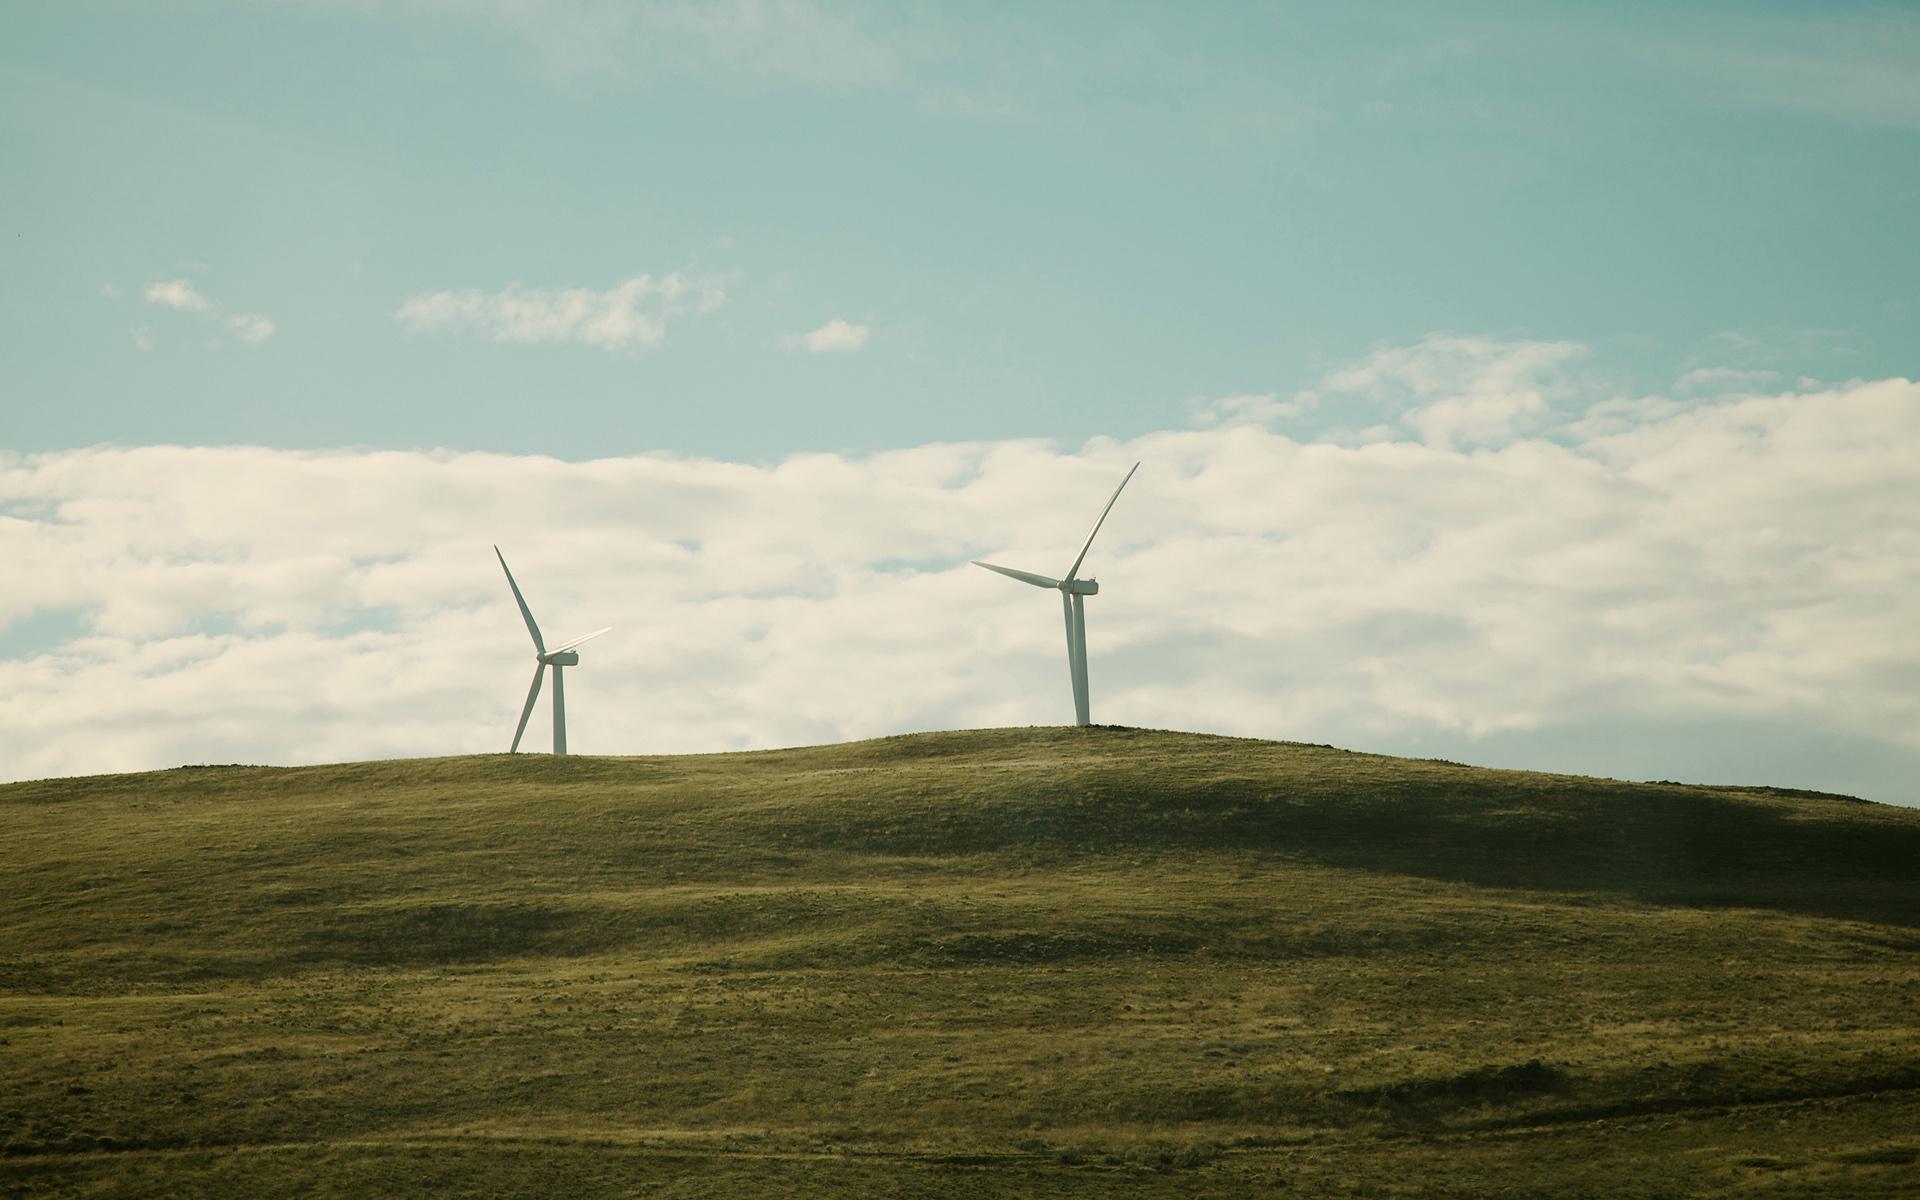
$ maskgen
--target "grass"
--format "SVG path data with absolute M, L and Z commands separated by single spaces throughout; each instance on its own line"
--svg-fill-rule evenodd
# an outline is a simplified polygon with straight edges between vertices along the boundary
M 1320 747 L 1121 729 L 938 733 L 789 751 L 665 758 L 466 757 L 303 768 L 203 768 L 0 786 L 0 1193 L 86 1196 L 1422 1195 L 1893 1195 L 1920 1192 L 1920 812 L 1807 793 L 1613 782 L 1376 757 Z

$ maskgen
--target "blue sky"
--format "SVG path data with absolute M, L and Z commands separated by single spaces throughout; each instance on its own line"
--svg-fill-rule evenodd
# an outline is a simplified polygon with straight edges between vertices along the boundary
M 0 179 L 7 197 L 0 386 L 10 397 L 5 442 L 21 450 L 158 442 L 487 448 L 580 457 L 657 448 L 762 461 L 798 450 L 867 450 L 932 440 L 1129 435 L 1181 423 L 1193 398 L 1295 390 L 1377 346 L 1443 330 L 1583 341 L 1626 390 L 1657 386 L 1699 365 L 1770 368 L 1827 378 L 1911 374 L 1920 197 L 1920 21 L 1910 9 L 1769 5 L 1279 5 L 834 6 L 769 0 L 709 6 L 293 3 L 18 3 L 0 17 Z M 599 352 L 408 332 L 392 315 L 410 296 L 447 290 L 594 289 L 677 272 L 724 288 L 717 311 L 669 322 L 659 345 Z M 266 314 L 275 332 L 258 347 L 208 349 L 205 324 L 142 302 L 142 288 L 182 278 L 224 311 Z M 839 319 L 872 331 L 859 353 L 795 355 L 780 340 Z
M 1056 621 L 967 558 L 1047 570 L 1131 461 L 1147 462 L 1089 560 L 1107 583 L 1089 619 L 1096 718 L 1592 773 L 1829 787 L 1910 803 L 1920 767 L 1920 416 L 1913 282 L 1920 274 L 1920 9 L 1852 4 L 850 4 L 819 0 L 314 0 L 18 3 L 0 7 L 0 549 L 18 568 L 0 598 L 0 758 L 13 776 L 235 759 L 282 762 L 502 748 L 524 688 L 518 625 L 488 545 L 503 542 L 535 601 L 617 627 L 568 687 L 577 751 L 704 750 L 1068 717 Z

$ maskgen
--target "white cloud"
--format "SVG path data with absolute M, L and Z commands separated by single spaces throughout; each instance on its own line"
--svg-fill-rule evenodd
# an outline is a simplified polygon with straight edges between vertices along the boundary
M 1072 714 L 1057 615 L 1045 596 L 965 564 L 973 556 L 1057 574 L 1127 462 L 1145 460 L 1087 561 L 1104 588 L 1088 608 L 1095 718 L 1463 758 L 1499 745 L 1501 760 L 1607 773 L 1839 787 L 1911 802 L 1920 743 L 1920 384 L 1891 380 L 1713 403 L 1624 405 L 1606 393 L 1557 399 L 1588 414 L 1585 433 L 1456 447 L 1405 440 L 1358 445 L 1300 442 L 1250 423 L 1097 442 L 1072 453 L 1031 441 L 926 446 L 859 457 L 811 453 L 766 466 L 650 455 L 578 463 L 507 455 L 157 447 L 0 456 L 0 551 L 17 569 L 0 598 L 0 627 L 61 613 L 75 631 L 0 661 L 0 772 L 16 777 L 212 761 L 308 761 L 504 749 L 532 667 L 524 633 L 488 546 L 499 541 L 550 636 L 613 625 L 569 678 L 574 749 L 586 753 L 670 752 L 813 742 L 927 728 L 1062 722 Z M 1755 766 L 1768 746 L 1811 746 L 1787 768 Z M 1353 376 L 1420 372 L 1389 354 Z M 1479 368 L 1459 372 L 1461 387 L 1487 386 Z
M 1675 389 L 1680 392 L 1714 394 L 1749 393 L 1777 387 L 1784 377 L 1778 372 L 1771 370 L 1722 367 L 1703 367 L 1687 371 L 1676 380 Z
M 258 345 L 273 335 L 276 328 L 273 320 L 258 314 L 236 314 L 225 319 L 226 328 L 237 338 L 250 345 Z
M 194 312 L 208 312 L 212 307 L 212 303 L 185 280 L 175 279 L 150 283 L 145 292 L 147 302 L 181 311 Z
M 1579 344 L 1433 334 L 1412 345 L 1380 349 L 1363 362 L 1329 374 L 1319 389 L 1325 394 L 1367 398 L 1380 406 L 1431 445 L 1442 446 L 1495 444 L 1546 423 L 1552 409 L 1548 397 L 1565 365 L 1584 356 L 1587 349 Z
M 238 313 L 222 317 L 219 306 L 183 278 L 152 282 L 144 291 L 145 300 L 149 303 L 217 322 L 236 338 L 248 345 L 259 345 L 273 335 L 276 329 L 275 323 L 267 316 L 251 313 Z M 151 328 L 141 327 L 134 331 L 135 346 L 143 351 L 153 349 L 154 337 Z M 216 339 L 208 342 L 209 348 L 217 348 L 221 343 Z
M 394 314 L 411 332 L 471 331 L 493 342 L 517 344 L 582 344 L 606 350 L 646 351 L 665 341 L 667 319 L 689 313 L 704 315 L 718 309 L 726 299 L 720 282 L 673 273 L 663 276 L 637 275 L 604 292 L 580 288 L 541 289 L 514 284 L 496 293 L 471 289 L 422 293 L 409 297 Z
M 1317 399 L 1309 392 L 1284 401 L 1273 393 L 1237 394 L 1194 402 L 1191 407 L 1197 424 L 1204 427 L 1244 423 L 1267 424 L 1300 416 L 1314 407 Z
M 868 326 L 855 324 L 836 318 L 818 328 L 803 334 L 784 336 L 781 341 L 784 348 L 802 350 L 812 354 L 859 351 L 867 344 L 871 332 Z

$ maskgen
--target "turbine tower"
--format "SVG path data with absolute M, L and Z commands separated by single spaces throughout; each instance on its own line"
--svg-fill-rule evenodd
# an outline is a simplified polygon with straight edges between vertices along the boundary
M 564 697 L 564 667 L 578 665 L 579 657 L 576 648 L 588 640 L 610 631 L 611 627 L 603 628 L 568 642 L 550 651 L 545 646 L 541 632 L 497 545 L 495 550 L 535 647 L 537 666 L 509 752 L 516 752 L 538 697 L 546 669 L 551 665 L 554 675 L 552 706 L 553 728 L 553 754 L 567 754 Z
M 1077 556 L 1062 580 L 975 560 L 972 564 L 1038 587 L 1060 590 L 1062 598 L 1070 673 L 1078 727 L 1090 725 L 1090 710 L 1083 597 L 1098 594 L 1099 586 L 1095 579 L 1079 580 L 1077 576 L 1094 538 L 1120 494 L 1141 463 L 1136 462 L 1119 484 L 1087 536 Z

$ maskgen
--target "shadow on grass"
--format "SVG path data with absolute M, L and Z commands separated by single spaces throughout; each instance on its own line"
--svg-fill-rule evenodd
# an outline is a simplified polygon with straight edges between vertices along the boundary
M 1253 851 L 1300 858 L 1324 865 L 1496 887 L 1617 894 L 1662 905 L 1759 908 L 1920 928 L 1920 815 L 1844 798 L 1801 793 L 1646 784 L 1479 769 L 1444 763 L 1378 758 L 1325 748 L 1198 737 L 1128 752 L 1131 730 L 1095 730 L 1076 755 L 1068 741 L 1048 776 L 985 789 L 948 763 L 952 752 L 945 746 L 907 786 L 889 789 L 887 778 L 868 782 L 857 806 L 824 796 L 822 804 L 775 815 L 777 832 L 791 843 L 902 855 L 955 855 L 1023 849 L 1053 854 Z

